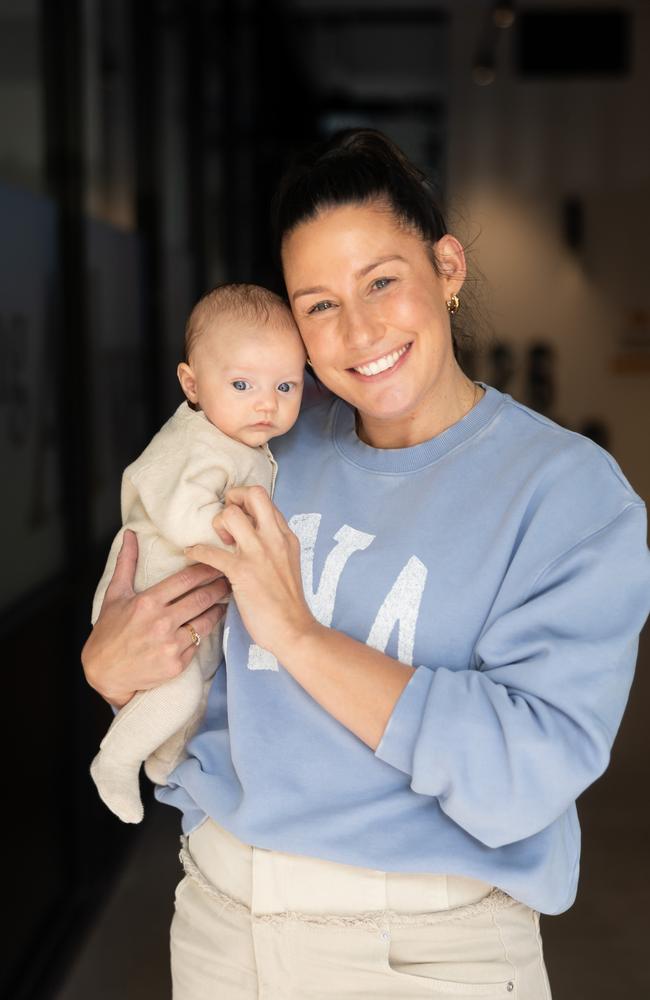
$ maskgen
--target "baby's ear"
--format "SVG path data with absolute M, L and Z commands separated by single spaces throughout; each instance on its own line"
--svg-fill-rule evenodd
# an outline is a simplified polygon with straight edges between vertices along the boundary
M 177 375 L 182 389 L 186 397 L 190 402 L 194 403 L 198 402 L 198 397 L 195 376 L 190 366 L 185 363 L 180 363 L 177 368 Z

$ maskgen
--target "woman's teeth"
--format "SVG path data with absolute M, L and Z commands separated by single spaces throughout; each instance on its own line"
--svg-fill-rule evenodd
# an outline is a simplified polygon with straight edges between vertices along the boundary
M 366 365 L 364 365 L 354 368 L 354 370 L 366 376 L 374 375 L 384 371 L 392 367 L 397 361 L 406 351 L 410 345 L 407 345 L 402 348 Z

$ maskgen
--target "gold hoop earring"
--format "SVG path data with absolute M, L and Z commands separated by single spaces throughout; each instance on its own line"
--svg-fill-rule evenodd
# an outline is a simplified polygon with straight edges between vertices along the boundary
M 460 302 L 459 298 L 457 294 L 453 294 L 450 299 L 446 301 L 446 306 L 448 311 L 450 315 L 454 315 L 458 310 L 460 306 Z
M 306 359 L 306 363 L 313 371 L 313 365 L 308 356 Z

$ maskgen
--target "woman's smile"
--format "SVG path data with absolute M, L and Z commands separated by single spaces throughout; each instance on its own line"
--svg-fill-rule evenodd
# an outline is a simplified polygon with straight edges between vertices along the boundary
M 396 350 L 374 359 L 349 368 L 348 371 L 364 381 L 377 381 L 382 377 L 389 377 L 403 364 L 412 345 L 411 341 Z

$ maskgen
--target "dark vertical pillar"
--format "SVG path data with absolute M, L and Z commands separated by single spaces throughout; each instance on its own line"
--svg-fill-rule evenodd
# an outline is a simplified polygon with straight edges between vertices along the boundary
M 237 272 L 238 254 L 237 250 L 238 232 L 237 220 L 238 214 L 238 184 L 237 155 L 238 115 L 236 50 L 235 39 L 238 28 L 238 0 L 224 0 L 219 28 L 221 37 L 227 40 L 223 53 L 223 89 L 224 93 L 222 131 L 223 165 L 223 178 L 224 190 L 222 202 L 223 212 L 221 229 L 222 233 L 222 243 L 225 249 L 225 272 L 228 280 L 233 280 Z
M 66 519 L 67 541 L 67 561 L 72 578 L 77 579 L 86 561 L 90 538 L 89 455 L 89 422 L 84 416 L 89 413 L 90 373 L 89 346 L 87 341 L 86 260 L 86 235 L 84 214 L 83 45 L 83 2 L 72 0 L 62 5 L 53 5 L 44 0 L 41 4 L 42 41 L 45 89 L 46 168 L 49 191 L 58 205 L 60 224 L 61 299 L 61 326 L 59 334 L 59 380 L 64 446 L 63 505 Z
M 204 65 L 202 98 L 203 106 L 203 142 L 201 154 L 203 174 L 203 194 L 202 217 L 204 246 L 205 288 L 224 277 L 224 258 L 226 251 L 224 214 L 226 199 L 224 188 L 224 63 L 228 41 L 223 32 L 223 0 L 203 0 L 202 9 L 204 40 Z
M 184 63 L 186 80 L 185 99 L 188 142 L 187 146 L 189 189 L 188 208 L 189 242 L 193 263 L 193 298 L 197 299 L 206 290 L 207 276 L 205 228 L 206 223 L 205 212 L 206 195 L 204 177 L 205 127 L 205 77 L 206 41 L 204 5 L 200 0 L 191 0 L 183 6 Z
M 68 819 L 70 834 L 66 847 L 69 858 L 71 884 L 80 885 L 89 879 L 88 856 L 83 846 L 81 831 L 88 827 L 89 792 L 82 762 L 85 741 L 83 704 L 87 691 L 80 664 L 80 651 L 89 629 L 85 597 L 92 545 L 91 527 L 90 418 L 91 373 L 87 299 L 85 198 L 84 93 L 84 21 L 82 0 L 73 0 L 56 8 L 45 0 L 41 4 L 45 107 L 46 167 L 49 190 L 59 209 L 60 311 L 57 331 L 56 374 L 62 434 L 61 495 L 66 543 L 64 588 L 66 631 L 58 636 L 60 656 L 66 654 L 71 668 L 61 679 L 60 726 L 65 736 L 57 750 L 61 758 L 61 773 L 68 776 L 61 784 L 61 811 Z
M 251 150 L 253 105 L 256 96 L 253 89 L 251 0 L 225 0 L 222 27 L 222 33 L 226 43 L 223 48 L 224 68 L 224 124 L 223 139 L 224 161 L 224 243 L 229 280 L 251 281 L 253 198 L 254 180 L 252 174 Z
M 65 948 L 86 866 L 81 834 L 91 838 L 94 831 L 80 821 L 86 799 L 80 790 L 79 739 L 79 702 L 83 681 L 78 654 L 88 628 L 78 598 L 84 587 L 90 543 L 89 449 L 88 408 L 90 372 L 86 317 L 83 108 L 83 3 L 77 0 L 57 6 L 42 0 L 39 10 L 46 183 L 47 192 L 57 207 L 58 223 L 57 272 L 48 316 L 52 348 L 48 375 L 55 387 L 56 422 L 61 437 L 60 460 L 61 503 L 65 536 L 64 569 L 54 582 L 21 600 L 13 624 L 7 623 L 3 644 L 6 665 L 17 696 L 15 704 L 30 704 L 29 741 L 16 752 L 11 800 L 17 816 L 26 815 L 24 851 L 29 863 L 19 868 L 20 894 L 10 905 L 18 937 L 3 963 L 1 992 L 18 1000 L 48 995 L 50 977 Z M 31 745 L 50 752 L 54 763 L 36 759 Z M 13 869 L 9 868 L 6 880 L 11 901 Z M 34 835 L 37 831 L 46 831 L 37 844 Z M 52 774 L 60 775 L 60 781 L 51 782 Z M 25 655 L 30 668 L 24 673 Z
M 161 37 L 160 23 L 161 13 L 159 0 L 139 0 L 133 4 L 134 104 L 136 143 L 136 202 L 137 224 L 144 245 L 142 284 L 145 294 L 143 322 L 145 330 L 145 365 L 148 374 L 145 383 L 148 407 L 148 429 L 151 434 L 158 429 L 166 417 L 164 396 L 163 297 L 162 195 L 160 133 L 159 76 Z
M 46 164 L 49 191 L 59 210 L 59 233 L 60 305 L 56 335 L 56 377 L 62 432 L 62 501 L 66 543 L 64 574 L 57 592 L 57 626 L 51 641 L 51 668 L 60 672 L 55 701 L 48 709 L 56 714 L 60 736 L 56 749 L 61 780 L 57 790 L 57 818 L 65 829 L 66 879 L 67 894 L 58 914 L 59 924 L 50 923 L 50 933 L 67 934 L 72 920 L 78 920 L 92 888 L 108 876 L 125 842 L 122 831 L 115 831 L 91 784 L 87 770 L 97 741 L 97 699 L 89 712 L 90 691 L 81 670 L 80 651 L 90 631 L 88 597 L 99 568 L 92 530 L 92 491 L 91 452 L 93 441 L 91 394 L 98 389 L 93 384 L 89 318 L 87 258 L 87 220 L 85 209 L 84 51 L 84 0 L 73 0 L 58 6 L 42 0 L 41 15 L 45 110 Z
M 284 282 L 276 267 L 270 235 L 270 205 L 281 175 L 297 150 L 318 138 L 317 101 L 313 81 L 304 73 L 304 37 L 297 31 L 296 20 L 279 0 L 255 0 L 255 101 L 253 106 L 255 139 L 252 149 L 254 160 L 254 209 L 252 221 L 254 227 L 253 266 L 257 279 L 283 293 Z

